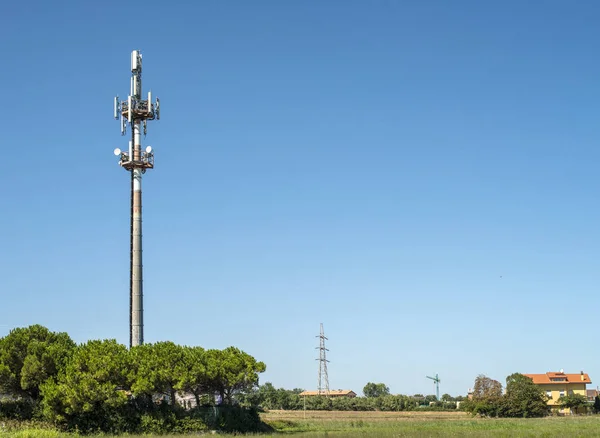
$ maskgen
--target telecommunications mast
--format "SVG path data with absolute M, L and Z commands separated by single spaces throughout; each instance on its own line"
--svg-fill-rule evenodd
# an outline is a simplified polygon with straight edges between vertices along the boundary
M 151 146 L 147 146 L 142 152 L 141 137 L 141 131 L 146 136 L 148 120 L 160 119 L 160 103 L 158 98 L 152 104 L 152 94 L 148 92 L 146 101 L 142 97 L 142 56 L 139 50 L 134 50 L 131 55 L 131 88 L 130 93 L 126 101 L 120 102 L 118 95 L 114 100 L 114 119 L 120 119 L 122 136 L 126 134 L 127 124 L 131 125 L 131 137 L 129 144 L 128 151 L 122 151 L 118 148 L 114 150 L 114 154 L 119 157 L 119 165 L 131 173 L 131 209 L 130 232 L 130 347 L 141 345 L 143 341 L 143 285 L 142 252 L 142 177 L 146 170 L 154 168 L 154 154 Z

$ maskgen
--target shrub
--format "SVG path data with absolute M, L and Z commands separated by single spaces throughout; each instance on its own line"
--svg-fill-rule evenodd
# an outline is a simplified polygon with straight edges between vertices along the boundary
M 30 420 L 33 418 L 35 410 L 35 403 L 25 400 L 21 399 L 19 400 L 7 400 L 0 402 L 0 419 Z
M 172 432 L 178 434 L 184 434 L 204 431 L 207 430 L 207 426 L 203 420 L 199 418 L 192 418 L 186 417 L 177 420 L 174 428 Z
M 219 430 L 226 432 L 263 432 L 264 426 L 260 419 L 258 412 L 255 408 L 244 408 L 232 406 L 225 407 L 219 407 L 218 411 L 217 424 Z
M 141 415 L 139 429 L 143 434 L 160 434 L 173 432 L 177 423 L 177 419 L 174 413 L 168 413 L 170 414 L 154 413 L 149 413 Z

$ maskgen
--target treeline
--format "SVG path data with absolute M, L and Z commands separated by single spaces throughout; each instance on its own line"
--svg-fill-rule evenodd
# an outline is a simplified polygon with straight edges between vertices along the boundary
M 467 400 L 460 405 L 462 409 L 475 415 L 490 417 L 514 417 L 518 418 L 531 417 L 542 417 L 550 414 L 550 409 L 547 404 L 548 398 L 544 390 L 539 386 L 534 384 L 531 378 L 519 373 L 514 373 L 507 377 L 505 391 L 500 382 L 483 375 L 478 376 L 475 381 L 471 399 Z M 568 408 L 575 412 L 586 412 L 588 407 L 587 397 L 580 394 L 570 394 L 559 398 L 559 407 Z M 600 408 L 600 399 L 597 400 L 593 408 L 597 413 Z
M 80 432 L 135 433 L 191 432 L 213 428 L 229 431 L 253 432 L 261 430 L 262 426 L 256 409 L 239 407 L 238 400 L 258 386 L 258 374 L 266 370 L 265 364 L 233 346 L 222 350 L 182 346 L 169 342 L 147 344 L 129 349 L 113 340 L 94 340 L 77 346 L 66 333 L 54 333 L 39 324 L 25 328 L 13 329 L 0 343 L 0 417 L 24 420 L 34 419 L 49 422 L 61 429 Z M 184 402 L 179 398 L 183 394 L 188 395 Z
M 329 410 L 352 411 L 399 411 L 422 410 L 456 410 L 458 401 L 446 394 L 442 397 L 442 401 L 438 401 L 434 395 L 425 396 L 418 394 L 413 396 L 403 395 L 391 395 L 387 392 L 383 392 L 373 396 L 348 398 L 348 397 L 301 396 L 302 389 L 289 390 L 282 388 L 276 388 L 269 382 L 244 394 L 240 401 L 246 406 L 257 406 L 266 410 Z

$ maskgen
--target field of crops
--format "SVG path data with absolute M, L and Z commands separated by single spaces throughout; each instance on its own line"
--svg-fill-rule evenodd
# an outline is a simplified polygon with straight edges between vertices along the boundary
M 328 436 L 355 438 L 374 437 L 390 438 L 395 437 L 582 437 L 600 437 L 600 416 L 551 417 L 539 419 L 483 419 L 473 418 L 462 412 L 378 412 L 272 411 L 261 415 L 262 419 L 274 429 L 272 433 L 254 436 L 279 436 L 284 435 L 301 438 L 323 437 Z M 77 435 L 60 433 L 55 431 L 34 429 L 14 430 L 3 429 L 0 423 L 0 438 L 77 438 Z

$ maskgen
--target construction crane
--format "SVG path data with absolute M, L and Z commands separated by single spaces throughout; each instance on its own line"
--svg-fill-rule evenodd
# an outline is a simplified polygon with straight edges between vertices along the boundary
M 436 373 L 435 377 L 425 376 L 429 379 L 433 380 L 436 386 L 436 397 L 438 401 L 440 400 L 439 391 L 439 386 L 440 380 L 438 374 Z

